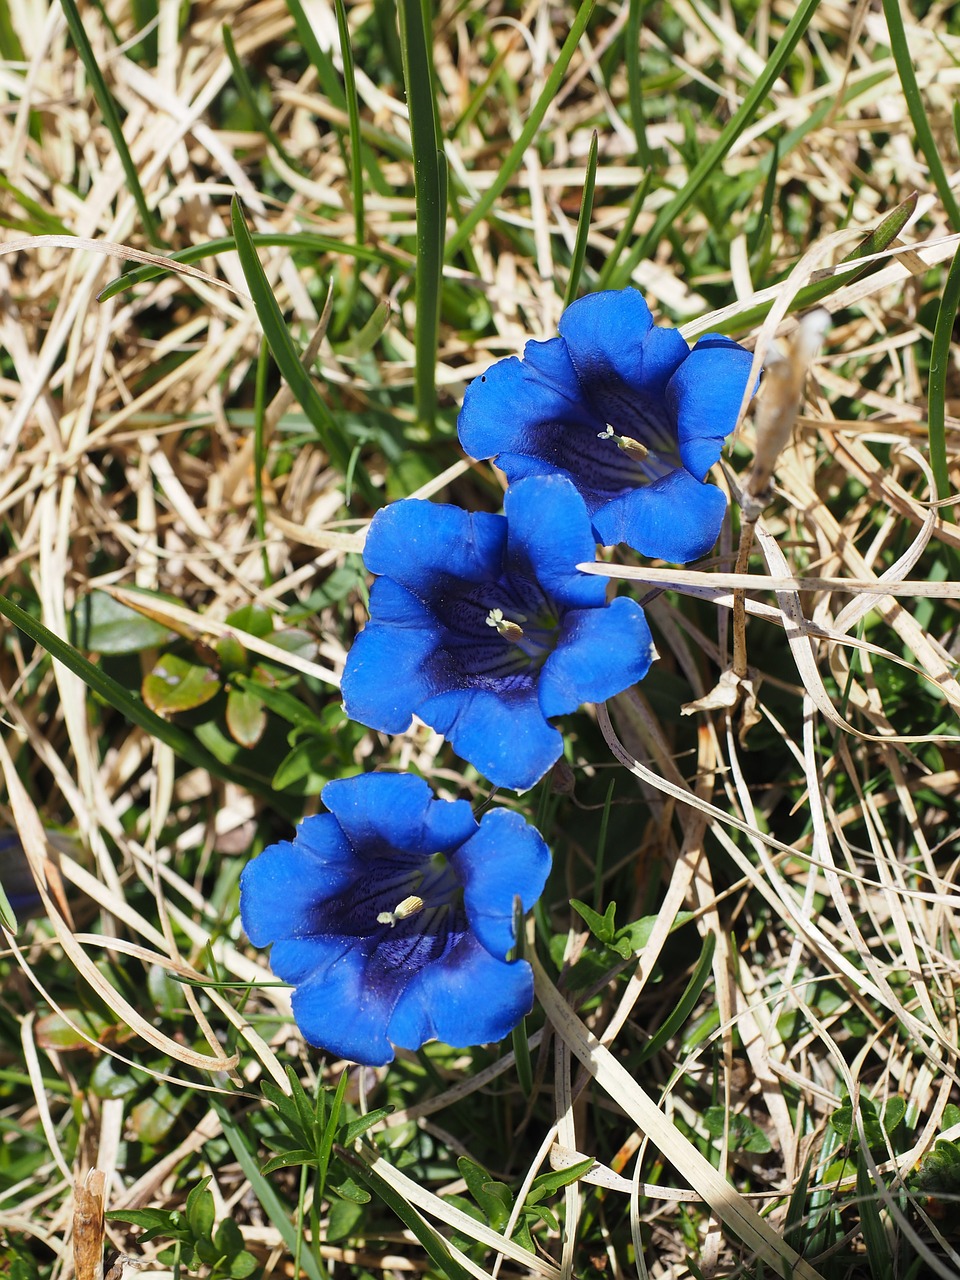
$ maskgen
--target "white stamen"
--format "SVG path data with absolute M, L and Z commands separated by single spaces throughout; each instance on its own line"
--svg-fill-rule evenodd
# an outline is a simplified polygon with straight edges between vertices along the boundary
M 505 638 L 512 641 L 517 641 L 523 638 L 524 632 L 518 624 L 504 617 L 502 610 L 498 608 L 492 608 L 485 619 L 486 625 L 493 627 Z
M 377 923 L 394 927 L 398 921 L 408 918 L 421 912 L 425 905 L 423 899 L 415 895 L 410 895 L 400 902 L 394 910 L 379 913 L 377 917 Z
M 598 439 L 615 441 L 620 449 L 640 462 L 649 455 L 649 449 L 639 441 L 632 437 L 617 434 L 611 425 L 607 424 L 606 429 L 598 435 Z

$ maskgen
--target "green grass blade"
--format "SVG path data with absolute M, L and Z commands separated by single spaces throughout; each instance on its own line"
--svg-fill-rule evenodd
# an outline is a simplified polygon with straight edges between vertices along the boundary
M 435 1266 L 450 1280 L 473 1280 L 472 1275 L 453 1257 L 446 1242 L 386 1180 L 355 1153 L 339 1147 L 337 1153 L 341 1159 L 393 1212 L 416 1237 Z
M 798 291 L 788 308 L 788 315 L 804 310 L 827 298 L 842 287 L 852 283 L 877 267 L 876 263 L 869 263 L 865 266 L 856 266 L 858 260 L 880 252 L 889 246 L 909 219 L 916 204 L 917 197 L 914 193 L 887 215 L 841 262 L 852 264 L 848 270 L 840 271 L 825 279 L 811 283 Z M 727 320 L 718 322 L 714 331 L 726 333 L 742 332 L 761 322 L 769 312 L 775 301 L 772 297 L 743 310 Z
M 293 18 L 298 37 L 310 62 L 316 71 L 322 91 L 333 106 L 346 111 L 347 103 L 343 88 L 330 55 L 324 51 L 320 45 L 311 23 L 299 0 L 286 0 L 287 8 Z
M 634 194 L 620 230 L 617 235 L 613 246 L 601 270 L 598 286 L 601 290 L 609 288 L 628 240 L 632 234 L 645 200 L 653 181 L 653 171 L 649 168 Z
M 598 157 L 598 133 L 594 129 L 588 156 L 582 199 L 572 260 L 563 304 L 566 308 L 576 298 L 585 257 L 592 215 Z
M 125 140 L 116 106 L 107 86 L 81 20 L 75 0 L 60 0 L 73 42 L 82 61 L 100 111 L 117 150 L 128 186 L 137 206 L 144 229 L 150 241 L 156 246 L 163 246 L 155 219 L 147 204 L 136 169 Z
M 631 124 L 637 143 L 637 163 L 645 170 L 649 170 L 652 163 L 652 155 L 646 135 L 646 124 L 643 102 L 640 54 L 640 38 L 645 0 L 629 0 L 628 14 L 625 32 L 625 56 Z
M 299 167 L 286 150 L 270 123 L 261 110 L 255 91 L 244 66 L 237 54 L 229 24 L 222 23 L 221 32 L 225 51 L 230 62 L 235 85 L 253 119 L 257 129 L 264 135 L 286 164 L 295 170 Z
M 688 983 L 675 1008 L 667 1017 L 641 1051 L 638 1060 L 643 1061 L 655 1055 L 687 1021 L 697 1001 L 710 974 L 716 942 L 715 936 L 711 933 L 705 937 L 700 957 Z
M 267 375 L 269 370 L 269 351 L 265 342 L 261 342 L 256 371 L 254 394 L 254 515 L 256 535 L 261 547 L 261 556 L 263 568 L 264 584 L 268 588 L 273 582 L 266 540 L 266 514 L 263 490 L 263 473 L 265 465 L 264 429 L 266 406 Z
M 269 790 L 264 781 L 251 772 L 240 768 L 227 768 L 205 750 L 189 733 L 153 712 L 138 697 L 116 681 L 72 646 L 5 596 L 0 595 L 0 613 L 62 664 L 82 679 L 85 684 L 128 720 L 143 729 L 153 737 L 171 747 L 183 760 L 216 776 L 262 792 Z
M 221 1122 L 224 1136 L 229 1144 L 268 1220 L 278 1230 L 292 1257 L 297 1249 L 297 1227 L 290 1219 L 288 1209 L 260 1171 L 257 1159 L 230 1113 L 214 1094 L 210 1096 L 211 1105 Z M 302 1265 L 311 1280 L 328 1280 L 321 1271 L 314 1256 L 308 1252 L 301 1257 Z
M 417 416 L 422 423 L 432 427 L 436 413 L 436 361 L 439 344 L 439 327 L 446 212 L 445 163 L 437 130 L 431 63 L 430 35 L 425 25 L 423 8 L 418 0 L 400 0 L 399 9 L 401 47 L 413 153 L 417 232 L 415 371 Z
M 920 92 L 903 23 L 899 0 L 882 0 L 893 55 L 904 96 L 918 142 L 953 230 L 960 231 L 960 207 L 952 190 L 927 117 Z
M 358 245 L 363 244 L 365 239 L 365 219 L 363 170 L 359 102 L 357 93 L 354 64 L 348 24 L 343 0 L 335 0 L 335 5 L 343 66 L 344 87 L 348 113 L 350 142 L 348 171 L 350 175 L 354 216 L 355 238 Z
M 254 247 L 275 247 L 284 246 L 317 254 L 328 253 L 340 253 L 361 260 L 388 266 L 395 269 L 406 268 L 406 262 L 392 254 L 388 249 L 372 248 L 309 232 L 257 232 L 250 235 Z M 98 295 L 98 300 L 102 302 L 133 286 L 147 282 L 164 274 L 166 267 L 144 266 L 127 272 L 108 284 Z M 192 263 L 214 255 L 236 249 L 236 240 L 229 236 L 190 246 L 169 256 L 171 262 Z
M 538 131 L 546 112 L 556 96 L 568 66 L 595 8 L 596 0 L 581 0 L 574 22 L 536 103 L 531 109 L 526 124 L 517 140 L 506 156 L 494 182 L 462 220 L 447 244 L 447 257 L 453 256 L 467 243 L 474 229 L 487 214 L 508 184 L 523 160 L 524 154 Z
M 935 323 L 928 386 L 928 426 L 930 458 L 936 485 L 937 497 L 942 500 L 950 497 L 951 489 L 946 452 L 945 416 L 946 412 L 946 385 L 950 364 L 950 353 L 954 324 L 960 304 L 960 250 L 957 251 L 948 273 Z M 944 518 L 952 520 L 954 515 L 952 508 L 946 507 L 941 510 Z
M 268 346 L 281 374 L 292 390 L 333 462 L 344 475 L 350 463 L 351 447 L 330 409 L 323 400 L 302 364 L 261 264 L 247 227 L 238 201 L 235 196 L 231 208 L 232 227 L 242 269 Z M 362 473 L 373 500 L 378 501 L 366 475 Z
M 617 274 L 617 288 L 625 285 L 638 264 L 647 258 L 667 228 L 674 224 L 695 198 L 698 192 L 726 155 L 737 139 L 749 125 L 788 61 L 818 6 L 820 0 L 801 0 L 780 40 L 772 52 L 762 74 L 747 94 L 738 110 L 695 166 L 685 185 L 661 210 L 651 228 L 630 253 Z

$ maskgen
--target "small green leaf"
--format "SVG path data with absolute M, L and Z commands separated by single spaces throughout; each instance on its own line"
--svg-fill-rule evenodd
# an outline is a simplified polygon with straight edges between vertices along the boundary
M 328 747 L 314 739 L 308 739 L 294 746 L 277 768 L 271 783 L 275 790 L 299 795 L 316 794 L 330 778 L 332 768 Z
M 79 600 L 72 613 L 72 630 L 75 641 L 80 648 L 104 655 L 130 654 L 169 643 L 173 633 L 168 628 L 121 603 L 104 591 L 93 591 Z
M 343 1146 L 349 1146 L 359 1137 L 375 1124 L 387 1117 L 396 1109 L 392 1104 L 372 1111 L 345 1125 L 341 1130 L 338 1140 Z
M 193 1096 L 190 1089 L 178 1089 L 174 1091 L 161 1081 L 149 1096 L 132 1108 L 128 1120 L 128 1126 L 133 1138 L 147 1145 L 156 1146 L 163 1143 L 181 1112 Z
M 217 674 L 209 668 L 192 662 L 174 653 L 166 653 L 159 658 L 153 669 L 143 680 L 142 693 L 144 701 L 151 710 L 162 715 L 169 715 L 199 707 L 212 700 L 220 690 L 221 684 Z
M 611 901 L 602 916 L 585 903 L 577 899 L 571 899 L 570 904 L 582 917 L 593 934 L 602 942 L 608 945 L 613 942 L 616 933 L 615 922 L 616 903 Z
M 271 611 L 261 606 L 253 604 L 248 604 L 228 614 L 226 618 L 227 624 L 256 637 L 262 639 L 272 636 L 274 629 L 274 616 Z
M 755 1123 L 742 1113 L 731 1113 L 729 1117 L 728 1131 L 730 1148 L 755 1154 L 766 1154 L 772 1149 L 768 1136 Z M 719 1139 L 723 1136 L 726 1111 L 723 1106 L 713 1106 L 706 1109 L 703 1115 L 704 1123 L 708 1133 L 713 1137 Z
M 565 1168 L 552 1171 L 538 1176 L 531 1185 L 531 1191 L 524 1204 L 536 1203 L 543 1194 L 552 1194 L 566 1186 L 580 1179 L 593 1168 L 596 1163 L 594 1159 L 589 1157 L 571 1164 Z
M 233 688 L 228 691 L 226 706 L 226 722 L 231 735 L 242 747 L 253 748 L 258 743 L 266 728 L 267 716 L 263 703 L 253 692 Z
M 265 1176 L 277 1170 L 303 1165 L 310 1167 L 315 1167 L 317 1163 L 316 1154 L 311 1150 L 300 1148 L 276 1156 L 267 1161 L 261 1168 L 260 1172 Z
M 206 1176 L 188 1194 L 185 1207 L 187 1223 L 196 1242 L 211 1240 L 215 1218 L 215 1207 L 212 1193 L 209 1189 L 210 1176 Z
M 346 1239 L 356 1234 L 360 1224 L 365 1216 L 362 1202 L 337 1198 L 332 1200 L 329 1205 L 329 1222 L 326 1234 L 326 1240 L 331 1243 Z

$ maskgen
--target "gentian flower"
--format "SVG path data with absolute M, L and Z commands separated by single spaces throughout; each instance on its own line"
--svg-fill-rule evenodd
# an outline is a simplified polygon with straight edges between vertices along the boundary
M 576 570 L 577 563 L 594 560 L 596 548 L 585 506 L 570 480 L 554 475 L 521 481 L 506 492 L 502 517 L 418 500 L 402 500 L 377 512 L 363 548 L 366 567 L 379 576 L 370 592 L 370 621 L 349 652 L 341 685 L 347 715 L 387 734 L 406 731 L 414 714 L 448 738 L 457 752 L 497 785 L 521 790 L 532 786 L 560 756 L 563 737 L 548 719 L 575 710 L 583 701 L 601 702 L 643 678 L 656 654 L 640 605 L 623 597 L 607 603 L 605 579 Z
M 528 910 L 543 891 L 551 859 L 541 835 L 514 811 L 489 810 L 478 825 L 467 802 L 437 800 L 424 780 L 408 775 L 374 773 L 328 783 L 321 796 L 329 812 L 304 819 L 292 841 L 271 845 L 245 867 L 240 881 L 242 925 L 255 946 L 272 944 L 271 969 L 296 988 L 292 1003 L 297 1024 L 308 1041 L 334 1054 L 363 1064 L 383 1064 L 394 1058 L 391 1043 L 413 1050 L 432 1037 L 458 1047 L 501 1040 L 533 1006 L 533 979 L 528 962 L 504 960 L 514 943 L 514 898 Z
M 559 321 L 560 337 L 526 343 L 523 360 L 513 356 L 499 361 L 468 386 L 458 423 L 461 445 L 474 458 L 494 458 L 511 484 L 526 476 L 558 473 L 569 477 L 585 499 L 597 540 L 607 545 L 625 543 L 645 556 L 681 563 L 704 555 L 717 539 L 726 504 L 722 491 L 702 483 L 710 467 L 718 460 L 724 438 L 733 430 L 749 376 L 752 354 L 718 333 L 703 336 L 691 351 L 678 330 L 656 327 L 643 296 L 630 288 L 587 295 L 568 307 Z

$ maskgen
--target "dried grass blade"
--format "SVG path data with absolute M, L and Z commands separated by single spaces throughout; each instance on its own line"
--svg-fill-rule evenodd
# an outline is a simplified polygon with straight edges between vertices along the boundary
M 796 1253 L 719 1173 L 699 1151 L 667 1118 L 627 1071 L 600 1043 L 570 1009 L 535 958 L 530 957 L 534 965 L 537 995 L 556 1031 L 611 1098 L 628 1113 L 638 1126 L 665 1155 L 729 1229 L 778 1274 L 782 1274 L 785 1264 L 791 1267 L 797 1280 L 821 1280 L 820 1273 Z

